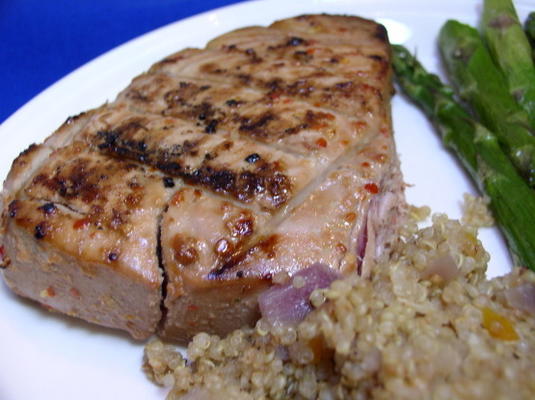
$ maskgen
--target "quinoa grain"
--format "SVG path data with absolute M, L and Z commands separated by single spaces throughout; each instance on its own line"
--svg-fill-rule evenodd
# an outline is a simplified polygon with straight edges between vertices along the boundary
M 465 215 L 460 223 L 441 214 L 432 215 L 432 225 L 419 229 L 416 224 L 430 215 L 427 208 L 411 208 L 412 219 L 402 229 L 401 239 L 388 260 L 380 260 L 366 279 L 353 275 L 333 283 L 330 288 L 314 291 L 310 299 L 315 308 L 298 326 L 271 326 L 261 319 L 254 328 L 237 330 L 225 338 L 204 334 L 197 335 L 189 345 L 185 359 L 174 346 L 153 339 L 146 347 L 144 366 L 147 376 L 158 384 L 172 386 L 167 399 L 192 398 L 273 399 L 438 399 L 470 399 L 493 398 L 526 399 L 535 397 L 535 315 L 511 306 L 506 299 L 505 290 L 535 281 L 535 273 L 517 267 L 505 276 L 487 280 L 484 275 L 489 257 L 477 238 L 477 228 L 491 223 L 484 200 L 466 196 Z

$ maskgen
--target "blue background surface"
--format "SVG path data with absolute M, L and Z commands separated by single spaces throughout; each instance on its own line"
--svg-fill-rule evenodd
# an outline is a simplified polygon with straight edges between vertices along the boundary
M 214 8 L 240 2 L 240 0 L 211 0 L 205 1 L 165 0 L 0 0 L 0 123 L 40 92 L 78 67 L 109 50 L 131 39 L 162 26 Z

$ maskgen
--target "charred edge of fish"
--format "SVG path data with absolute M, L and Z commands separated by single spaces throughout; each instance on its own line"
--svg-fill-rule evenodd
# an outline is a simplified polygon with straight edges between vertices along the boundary
M 86 113 L 85 111 L 73 116 L 70 116 L 65 120 L 64 125 L 69 125 L 75 122 L 79 119 L 85 115 L 86 115 L 87 111 Z
M 169 56 L 159 61 L 155 66 L 175 63 L 183 59 L 184 57 L 183 55 L 179 54 L 177 55 L 175 55 Z
M 33 143 L 26 148 L 26 149 L 21 152 L 17 158 L 27 156 L 39 147 L 37 144 Z
M 376 27 L 376 32 L 375 30 L 374 36 L 375 38 L 385 43 L 389 42 L 388 41 L 388 33 L 386 29 L 383 25 L 379 24 Z

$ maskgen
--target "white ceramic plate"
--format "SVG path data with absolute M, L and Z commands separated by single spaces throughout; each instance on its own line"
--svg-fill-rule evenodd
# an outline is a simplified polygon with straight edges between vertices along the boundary
M 40 142 L 69 116 L 112 99 L 135 76 L 166 55 L 188 46 L 202 46 L 210 39 L 231 29 L 254 24 L 268 24 L 276 19 L 307 13 L 319 12 L 353 14 L 376 19 L 386 25 L 392 42 L 404 44 L 417 52 L 419 59 L 432 71 L 441 72 L 435 42 L 438 31 L 446 19 L 453 18 L 472 24 L 476 24 L 482 7 L 479 1 L 456 0 L 440 1 L 412 0 L 407 1 L 385 0 L 327 0 L 301 1 L 275 0 L 244 3 L 208 12 L 164 27 L 118 47 L 75 71 L 33 99 L 0 126 L 0 137 L 7 138 L 0 149 L 0 178 L 5 177 L 13 159 L 32 142 Z M 0 285 L 0 400 L 47 398 L 54 399 L 162 399 L 166 392 L 148 381 L 140 370 L 144 344 L 132 341 L 126 335 L 46 312 L 32 303 L 12 295 L 2 281 Z M 398 95 L 393 100 L 393 115 L 396 141 L 406 182 L 414 185 L 407 190 L 408 201 L 417 205 L 430 205 L 435 212 L 445 212 L 458 219 L 463 192 L 475 192 L 456 159 L 444 150 L 439 139 L 419 110 Z M 511 263 L 502 238 L 494 228 L 481 232 L 481 237 L 492 256 L 488 275 L 494 276 L 508 271 Z M 522 20 L 535 5 L 521 0 L 516 5 Z

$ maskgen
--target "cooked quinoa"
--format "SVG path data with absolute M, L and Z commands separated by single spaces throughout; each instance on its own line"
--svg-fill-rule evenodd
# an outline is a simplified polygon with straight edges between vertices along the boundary
M 488 208 L 489 199 L 486 197 L 474 196 L 468 193 L 464 194 L 463 210 L 462 223 L 476 227 L 489 227 L 494 225 L 494 220 L 490 211 Z
M 197 335 L 188 346 L 185 359 L 176 347 L 154 339 L 146 347 L 144 367 L 149 377 L 157 383 L 171 387 L 169 399 L 515 399 L 535 399 L 535 320 L 531 310 L 512 305 L 507 294 L 512 288 L 535 287 L 535 273 L 517 267 L 508 275 L 490 280 L 484 277 L 489 256 L 477 238 L 477 226 L 489 223 L 482 200 L 467 198 L 464 222 L 449 219 L 444 215 L 433 215 L 432 225 L 418 230 L 414 219 L 404 227 L 399 244 L 387 260 L 380 260 L 368 279 L 353 276 L 335 282 L 327 289 L 317 290 L 310 296 L 315 309 L 297 326 L 270 326 L 261 319 L 254 329 L 240 329 L 223 338 L 202 333 Z M 423 217 L 428 213 L 427 209 L 412 208 L 412 217 Z

